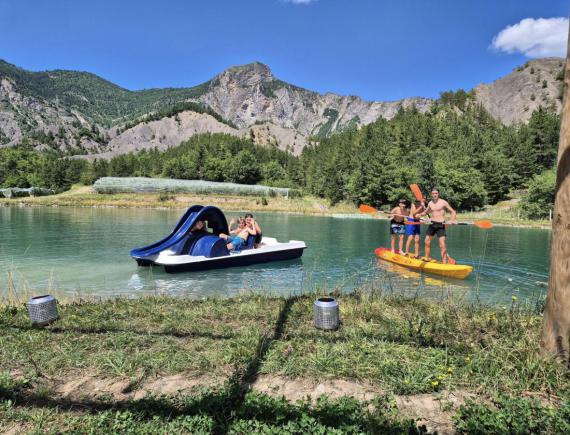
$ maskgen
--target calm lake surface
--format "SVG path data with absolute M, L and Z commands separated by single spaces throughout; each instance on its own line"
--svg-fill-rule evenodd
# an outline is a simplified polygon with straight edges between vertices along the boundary
M 551 232 L 547 230 L 498 227 L 485 231 L 466 225 L 448 230 L 448 247 L 451 254 L 458 262 L 471 264 L 476 268 L 470 277 L 462 281 L 424 275 L 375 259 L 373 248 L 389 245 L 388 222 L 384 220 L 306 216 L 274 213 L 258 213 L 256 217 L 262 226 L 264 235 L 274 237 L 281 241 L 304 240 L 308 247 L 301 260 L 262 264 L 243 269 L 237 268 L 167 275 L 160 267 L 139 268 L 129 254 L 130 249 L 154 242 L 169 234 L 184 211 L 160 210 L 84 208 L 24 208 L 0 207 L 0 296 L 11 292 L 36 294 L 49 291 L 59 295 L 133 296 L 163 293 L 178 296 L 199 297 L 236 294 L 251 291 L 262 291 L 286 295 L 312 291 L 351 290 L 358 286 L 373 287 L 388 292 L 434 292 L 457 293 L 494 302 L 510 301 L 512 294 L 524 298 L 534 298 L 546 291 L 540 284 L 547 281 Z M 228 220 L 240 213 L 227 213 Z M 436 240 L 431 247 L 439 252 Z

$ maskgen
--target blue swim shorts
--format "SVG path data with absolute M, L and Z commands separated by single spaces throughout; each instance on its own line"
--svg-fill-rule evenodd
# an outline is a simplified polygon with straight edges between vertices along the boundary
M 421 233 L 421 224 L 417 224 L 413 225 L 406 225 L 406 235 L 410 236 L 411 235 L 420 235 Z M 420 222 L 417 220 L 412 219 L 414 218 L 409 217 L 407 219 L 408 222 Z
M 239 251 L 244 247 L 245 243 L 244 239 L 238 236 L 231 236 L 229 237 L 228 238 L 228 242 L 232 243 L 233 246 L 235 251 Z

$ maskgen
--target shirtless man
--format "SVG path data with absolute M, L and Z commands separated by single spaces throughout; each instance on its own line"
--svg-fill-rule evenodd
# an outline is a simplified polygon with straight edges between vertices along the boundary
M 426 232 L 425 247 L 425 260 L 431 260 L 430 254 L 431 252 L 431 240 L 437 233 L 442 261 L 445 265 L 448 260 L 446 245 L 445 220 L 446 210 L 450 212 L 451 216 L 449 223 L 454 224 L 455 222 L 456 212 L 447 202 L 439 197 L 439 189 L 433 188 L 431 192 L 432 199 L 428 204 L 426 209 L 418 216 L 424 216 L 431 212 L 431 223 Z
M 390 219 L 391 249 L 392 252 L 396 252 L 395 250 L 396 238 L 399 238 L 399 252 L 403 253 L 404 236 L 406 231 L 405 228 L 405 218 L 409 215 L 409 211 L 407 208 L 407 204 L 405 199 L 399 199 L 398 206 L 392 209 L 389 216 Z

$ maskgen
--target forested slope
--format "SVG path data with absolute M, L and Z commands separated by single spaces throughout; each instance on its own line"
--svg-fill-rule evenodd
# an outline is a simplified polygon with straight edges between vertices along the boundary
M 63 189 L 78 181 L 89 183 L 102 176 L 140 176 L 223 181 L 251 184 L 262 182 L 268 185 L 299 188 L 307 193 L 326 198 L 333 203 L 343 200 L 377 206 L 388 206 L 401 197 L 409 197 L 408 184 L 417 183 L 426 188 L 439 187 L 443 196 L 459 209 L 468 210 L 495 203 L 514 190 L 529 187 L 533 178 L 554 167 L 561 118 L 550 108 L 539 107 L 532 115 L 528 124 L 504 125 L 494 119 L 469 95 L 448 94 L 428 112 L 421 113 L 413 108 L 400 110 L 392 120 L 380 119 L 359 129 L 355 127 L 325 139 L 307 148 L 297 157 L 273 147 L 261 147 L 246 139 L 224 134 L 204 134 L 194 136 L 179 146 L 162 151 L 156 149 L 116 156 L 110 160 L 98 159 L 91 162 L 61 157 L 58 153 L 40 153 L 22 147 L 0 150 L 0 187 L 25 187 L 30 185 Z M 538 177 L 540 184 L 552 177 Z

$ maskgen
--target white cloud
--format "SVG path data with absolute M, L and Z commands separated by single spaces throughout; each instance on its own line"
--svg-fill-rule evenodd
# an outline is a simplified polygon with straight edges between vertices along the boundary
M 568 18 L 558 17 L 556 18 L 525 18 L 518 23 L 507 27 L 502 30 L 495 36 L 491 45 L 493 49 L 511 54 L 517 52 L 521 53 L 532 58 L 552 56 L 566 57 L 569 26 Z

